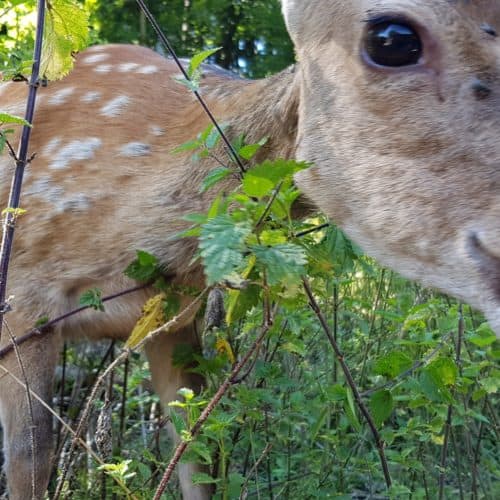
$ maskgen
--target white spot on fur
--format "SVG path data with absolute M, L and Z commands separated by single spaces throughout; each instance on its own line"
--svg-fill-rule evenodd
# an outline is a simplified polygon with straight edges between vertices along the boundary
M 94 68 L 94 72 L 103 73 L 108 73 L 111 71 L 112 67 L 110 64 L 101 64 L 103 65 L 99 65 Z
M 165 131 L 162 127 L 155 125 L 151 125 L 150 127 L 150 131 L 152 135 L 159 137 L 163 135 L 164 135 Z
M 43 147 L 42 151 L 42 155 L 45 156 L 51 156 L 59 146 L 61 142 L 61 138 L 59 137 L 54 137 Z
M 48 103 L 52 105 L 59 105 L 64 104 L 69 96 L 72 95 L 75 89 L 74 87 L 67 87 L 60 90 L 59 90 L 50 96 L 48 100 Z
M 82 63 L 87 64 L 93 64 L 104 61 L 110 57 L 110 55 L 105 53 L 98 53 L 86 57 L 82 59 Z
M 158 67 L 154 65 L 146 65 L 137 69 L 136 73 L 143 74 L 153 74 L 157 72 L 158 72 Z
M 122 146 L 119 150 L 120 152 L 120 156 L 131 157 L 147 156 L 151 153 L 151 149 L 150 145 L 138 142 L 132 142 Z
M 89 160 L 93 158 L 96 150 L 101 146 L 102 142 L 99 138 L 88 138 L 86 139 L 72 141 L 58 151 L 49 167 L 49 168 L 57 170 L 67 168 L 71 162 Z
M 66 198 L 59 201 L 56 205 L 56 210 L 60 213 L 69 212 L 84 212 L 90 209 L 91 205 L 91 201 L 89 197 L 82 193 L 78 193 L 70 198 Z
M 139 67 L 140 66 L 138 63 L 130 62 L 126 62 L 128 63 L 123 63 L 118 66 L 118 71 L 121 72 L 129 72 Z
M 86 103 L 91 103 L 96 101 L 100 99 L 101 95 L 101 93 L 97 91 L 90 91 L 81 96 L 80 101 Z
M 23 194 L 30 196 L 36 196 L 40 198 L 45 201 L 54 202 L 62 197 L 64 193 L 63 187 L 53 183 L 51 177 L 47 176 L 42 176 L 34 181 L 31 185 L 28 185 Z
M 124 110 L 131 100 L 128 96 L 123 95 L 115 98 L 110 101 L 100 109 L 100 114 L 104 116 L 111 117 L 115 117 L 120 115 Z

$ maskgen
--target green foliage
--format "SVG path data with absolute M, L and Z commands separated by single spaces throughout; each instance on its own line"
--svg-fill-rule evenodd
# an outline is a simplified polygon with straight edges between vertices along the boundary
M 80 306 L 86 306 L 98 311 L 104 312 L 104 305 L 102 301 L 102 291 L 96 288 L 85 291 L 80 297 L 79 302 Z
M 85 48 L 88 42 L 88 30 L 89 16 L 85 9 L 75 0 L 51 0 L 47 2 L 46 20 L 44 30 L 44 38 L 40 75 L 49 80 L 59 79 L 68 74 L 73 65 L 73 54 Z

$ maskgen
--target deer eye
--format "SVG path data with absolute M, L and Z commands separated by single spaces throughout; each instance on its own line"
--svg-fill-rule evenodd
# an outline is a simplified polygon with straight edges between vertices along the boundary
M 423 50 L 423 45 L 419 35 L 414 28 L 402 21 L 388 20 L 372 23 L 365 35 L 364 48 L 369 59 L 374 63 L 380 66 L 391 67 L 398 67 L 414 65 L 418 64 L 422 56 Z

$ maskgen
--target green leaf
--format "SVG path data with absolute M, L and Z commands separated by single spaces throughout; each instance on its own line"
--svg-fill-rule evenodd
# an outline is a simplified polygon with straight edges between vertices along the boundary
M 293 243 L 280 244 L 270 247 L 259 245 L 252 245 L 250 248 L 255 255 L 259 263 L 266 269 L 268 281 L 270 285 L 275 285 L 280 283 L 289 284 L 298 282 L 305 271 L 304 267 L 307 261 L 306 254 L 303 248 Z
M 0 124 L 16 124 L 28 126 L 28 127 L 32 127 L 32 125 L 27 121 L 20 117 L 0 112 Z M 7 131 L 2 131 L 3 134 Z
M 233 173 L 232 169 L 225 167 L 218 167 L 210 172 L 205 178 L 202 183 L 200 190 L 201 194 L 207 191 L 212 187 Z
M 47 6 L 44 31 L 44 35 L 40 75 L 50 80 L 60 79 L 69 73 L 73 66 L 73 54 L 83 49 L 87 45 L 89 29 L 89 16 L 86 10 L 75 0 L 52 0 Z
M 268 139 L 266 138 L 262 138 L 258 143 L 254 144 L 245 145 L 240 148 L 238 152 L 239 156 L 244 159 L 248 160 L 252 159 L 255 155 L 261 148 L 262 146 L 266 144 Z
M 482 323 L 475 331 L 472 335 L 467 336 L 467 340 L 479 347 L 483 348 L 493 344 L 496 340 L 496 336 L 490 326 L 486 323 Z
M 421 389 L 425 396 L 432 401 L 447 403 L 451 403 L 453 399 L 451 393 L 446 386 L 440 379 L 437 371 L 436 371 L 427 367 L 422 370 L 419 380 Z
M 104 312 L 104 305 L 102 301 L 102 292 L 99 288 L 95 288 L 86 291 L 80 296 L 79 303 L 82 306 L 86 306 L 99 311 Z
M 393 410 L 394 404 L 392 395 L 390 391 L 386 390 L 382 390 L 373 394 L 370 400 L 370 405 L 371 413 L 374 419 L 378 427 L 385 422 L 390 416 Z
M 174 409 L 170 409 L 169 416 L 173 426 L 174 426 L 176 433 L 179 435 L 184 431 L 187 429 L 186 424 L 183 418 Z
M 351 388 L 346 388 L 346 392 L 347 398 L 344 404 L 344 409 L 347 417 L 350 423 L 357 432 L 361 431 L 361 425 L 357 416 L 355 406 L 353 394 Z
M 159 273 L 158 267 L 159 263 L 157 258 L 153 255 L 147 252 L 139 250 L 136 258 L 124 271 L 125 275 L 132 279 L 142 282 L 147 282 L 156 278 Z
M 188 68 L 187 72 L 190 78 L 196 78 L 196 72 L 200 67 L 202 63 L 212 55 L 221 49 L 221 46 L 216 48 L 208 49 L 201 52 L 195 54 L 191 59 Z
M 385 376 L 391 379 L 393 379 L 403 372 L 409 369 L 412 365 L 412 359 L 408 355 L 401 351 L 393 351 L 377 360 L 374 367 L 374 371 L 376 374 Z
M 221 481 L 218 479 L 213 478 L 213 477 L 206 473 L 200 472 L 196 472 L 198 473 L 193 473 L 191 477 L 193 484 L 199 485 L 202 484 L 216 484 Z
M 269 194 L 272 189 L 281 181 L 299 171 L 308 168 L 309 164 L 292 160 L 276 160 L 274 161 L 266 161 L 256 166 L 245 173 L 243 180 L 243 189 L 246 194 L 250 196 L 259 198 Z
M 432 362 L 428 365 L 427 369 L 432 375 L 436 380 L 440 381 L 440 383 L 446 386 L 452 386 L 456 383 L 458 375 L 458 369 L 455 363 L 452 359 L 444 357 L 440 357 Z
M 199 245 L 201 257 L 202 257 L 208 282 L 210 284 L 222 281 L 230 275 L 243 263 L 245 247 L 244 244 L 245 240 L 252 230 L 251 224 L 247 221 L 241 222 L 234 222 L 229 215 L 224 214 L 214 217 L 202 226 L 200 241 Z

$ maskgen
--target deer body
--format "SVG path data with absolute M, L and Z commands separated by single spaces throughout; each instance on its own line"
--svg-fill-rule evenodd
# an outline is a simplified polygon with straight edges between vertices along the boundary
M 403 274 L 460 297 L 485 312 L 494 328 L 500 333 L 500 44 L 494 32 L 500 29 L 500 7 L 497 2 L 400 1 L 304 2 L 282 1 L 285 17 L 299 56 L 299 65 L 267 80 L 252 82 L 231 78 L 217 70 L 207 72 L 200 88 L 216 118 L 229 125 L 228 135 L 245 133 L 249 141 L 270 138 L 262 154 L 267 157 L 293 157 L 314 162 L 315 166 L 297 175 L 297 186 L 371 254 Z M 158 256 L 178 283 L 203 286 L 201 268 L 191 263 L 197 242 L 171 238 L 186 226 L 182 215 L 205 211 L 214 195 L 199 193 L 199 186 L 213 165 L 210 161 L 191 162 L 190 154 L 172 154 L 172 150 L 204 129 L 209 122 L 190 93 L 172 79 L 178 72 L 172 63 L 148 50 L 131 46 L 112 45 L 92 48 L 79 55 L 74 71 L 63 81 L 41 88 L 30 149 L 38 155 L 27 170 L 22 205 L 28 212 L 19 221 L 7 294 L 15 296 L 13 311 L 6 316 L 9 330 L 19 337 L 42 316 L 56 317 L 76 307 L 81 292 L 98 286 L 106 296 L 134 285 L 122 272 L 140 248 Z M 127 338 L 150 291 L 146 289 L 107 304 L 105 314 L 89 310 L 66 321 L 51 334 L 20 346 L 31 389 L 50 403 L 54 368 L 63 338 Z M 30 481 L 32 465 L 28 410 L 23 391 L 10 374 L 22 378 L 13 352 L 0 361 L 0 416 L 4 429 L 10 497 L 17 500 L 32 497 Z M 379 54 L 365 51 L 367 29 L 382 31 L 384 18 L 414 28 L 423 48 L 418 62 L 395 67 L 373 63 Z M 178 388 L 200 383 L 167 363 L 175 342 L 198 342 L 192 325 L 186 324 L 177 335 L 159 339 L 147 349 L 154 385 L 164 403 L 174 399 Z M 51 420 L 49 413 L 35 403 L 35 497 L 42 497 L 50 472 Z M 0 110 L 22 115 L 27 89 L 21 82 L 0 85 Z M 5 155 L 0 158 L 0 204 L 6 206 L 13 161 Z M 208 498 L 208 492 L 190 483 L 191 466 L 183 465 L 179 473 L 185 498 Z M 4 328 L 2 344 L 11 342 Z

